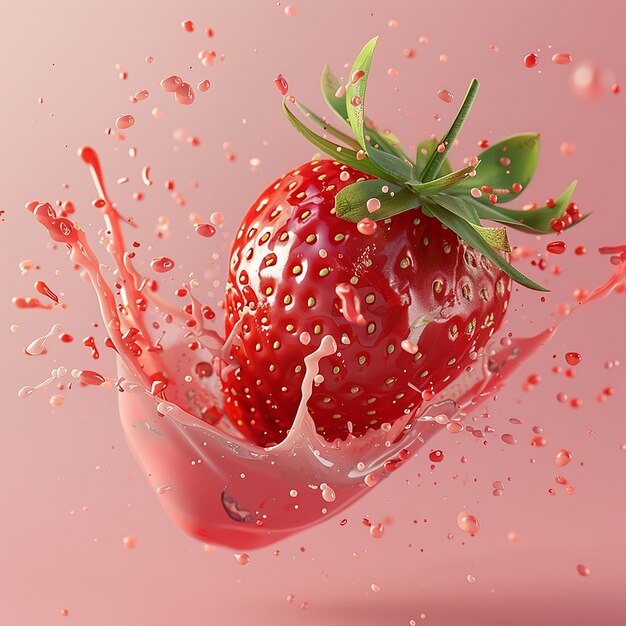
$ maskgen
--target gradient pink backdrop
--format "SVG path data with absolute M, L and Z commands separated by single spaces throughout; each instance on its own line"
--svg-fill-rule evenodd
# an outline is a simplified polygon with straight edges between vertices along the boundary
M 555 290 L 543 304 L 536 293 L 518 292 L 511 308 L 511 331 L 538 332 L 560 300 L 571 300 L 574 287 L 596 285 L 611 272 L 608 260 L 595 252 L 599 245 L 626 244 L 626 217 L 620 185 L 623 178 L 624 97 L 608 94 L 590 103 L 574 95 L 569 87 L 575 66 L 589 58 L 626 83 L 625 10 L 616 0 L 451 1 L 425 2 L 295 1 L 300 14 L 288 18 L 274 1 L 104 2 L 4 0 L 0 9 L 0 63 L 4 94 L 0 108 L 0 208 L 6 211 L 0 227 L 2 386 L 5 407 L 0 427 L 0 624 L 10 626 L 72 623 L 96 626 L 259 624 L 377 624 L 484 625 L 624 624 L 626 563 L 624 466 L 626 462 L 623 367 L 605 368 L 605 361 L 626 360 L 623 295 L 616 295 L 568 319 L 553 342 L 520 373 L 489 407 L 495 429 L 517 435 L 517 446 L 505 446 L 494 436 L 486 447 L 472 437 L 442 434 L 434 443 L 443 449 L 446 459 L 431 473 L 426 455 L 417 458 L 349 510 L 345 528 L 334 518 L 273 548 L 251 553 L 251 563 L 243 568 L 225 548 L 211 554 L 171 525 L 122 441 L 114 392 L 74 389 L 61 409 L 51 409 L 46 392 L 19 401 L 16 390 L 44 379 L 53 366 L 90 367 L 88 352 L 78 341 L 70 346 L 51 343 L 48 358 L 25 358 L 21 348 L 58 321 L 80 340 L 99 318 L 94 300 L 61 251 L 50 251 L 46 234 L 22 208 L 27 199 L 71 199 L 78 205 L 78 219 L 95 240 L 100 216 L 88 205 L 95 194 L 75 149 L 86 142 L 100 151 L 112 196 L 141 223 L 146 242 L 160 214 L 170 216 L 173 237 L 155 246 L 155 255 L 174 250 L 183 270 L 202 273 L 218 243 L 193 236 L 187 213 L 221 210 L 227 214 L 226 230 L 232 229 L 255 195 L 278 174 L 311 156 L 312 150 L 283 119 L 272 79 L 282 71 L 296 95 L 319 111 L 318 75 L 326 60 L 339 72 L 371 35 L 381 34 L 369 101 L 370 114 L 410 143 L 432 132 L 441 133 L 456 109 L 436 99 L 437 89 L 448 88 L 460 99 L 471 76 L 481 79 L 483 89 L 452 160 L 474 150 L 476 141 L 534 129 L 542 133 L 542 160 L 528 200 L 558 194 L 572 178 L 579 178 L 576 200 L 593 218 L 564 237 L 571 249 L 561 260 L 563 277 L 533 273 Z M 9 303 L 12 295 L 32 295 L 37 278 L 64 294 L 65 312 L 18 311 Z M 194 84 L 209 77 L 212 88 L 185 109 L 158 88 L 159 80 L 177 72 Z M 123 143 L 103 134 L 117 116 L 131 111 L 138 120 Z M 549 372 L 572 349 L 584 355 L 573 380 Z M 456 514 L 465 508 L 478 516 L 483 529 L 470 539 L 456 527 Z M 132 190 L 146 191 L 138 176 L 143 164 L 150 164 L 156 181 L 142 204 L 132 203 Z M 187 208 L 176 208 L 160 181 L 172 178 L 189 199 Z M 359 520 L 366 515 L 375 522 L 391 516 L 384 539 L 374 540 Z M 226 60 L 204 69 L 195 56 L 202 47 L 225 53 Z M 171 133 L 180 126 L 202 139 L 198 149 L 176 141 Z M 551 458 L 561 446 L 573 451 L 575 462 L 558 471 Z M 520 391 L 524 378 L 533 371 L 544 378 L 531 394 Z M 543 426 L 548 446 L 531 448 L 532 425 Z M 554 66 L 549 57 L 562 50 L 574 55 L 572 66 Z M 584 401 L 578 410 L 555 401 L 559 390 Z M 142 87 L 152 92 L 149 101 L 131 106 L 127 97 Z M 22 279 L 17 263 L 32 258 L 42 267 Z M 541 48 L 539 68 L 524 69 L 522 56 Z M 577 488 L 571 497 L 554 482 L 557 472 Z M 564 158 L 558 150 L 563 141 L 576 143 L 576 155 Z M 610 384 L 616 394 L 601 405 L 594 396 Z M 179 27 L 182 19 L 193 19 L 199 30 L 189 35 Z M 129 534 L 139 538 L 138 548 L 128 551 L 121 542 Z M 105 350 L 98 368 L 113 371 L 112 356 Z M 231 141 L 237 162 L 224 159 L 224 141 Z M 157 104 L 165 110 L 165 118 L 154 120 L 148 111 Z M 537 245 L 531 236 L 515 234 L 517 245 Z M 491 495 L 495 479 L 507 485 L 501 497 Z M 116 62 L 130 74 L 127 82 L 117 79 Z M 572 248 L 583 243 L 590 253 L 575 257 Z M 406 46 L 418 50 L 411 61 L 401 54 Z M 579 562 L 591 570 L 586 578 L 576 573 Z M 129 174 L 130 184 L 116 187 L 115 179 Z M 139 149 L 134 162 L 126 153 L 131 144 Z M 253 156 L 262 160 L 254 173 L 248 163 Z M 214 40 L 203 35 L 206 25 L 215 28 Z M 398 68 L 398 80 L 387 77 L 388 67 Z M 12 322 L 22 326 L 18 335 L 8 332 Z M 519 542 L 506 540 L 510 531 L 519 533 Z M 512 416 L 524 421 L 519 427 L 507 423 Z M 429 36 L 429 45 L 418 45 L 419 35 Z

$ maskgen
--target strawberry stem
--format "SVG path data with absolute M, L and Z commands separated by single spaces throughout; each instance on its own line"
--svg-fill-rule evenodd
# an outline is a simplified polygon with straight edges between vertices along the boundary
M 374 37 L 363 47 L 352 68 L 350 84 L 342 86 L 326 64 L 322 74 L 322 90 L 324 98 L 333 112 L 352 129 L 354 138 L 335 128 L 303 105 L 296 103 L 304 115 L 346 145 L 340 146 L 316 134 L 299 121 L 287 106 L 287 97 L 283 101 L 283 110 L 291 124 L 313 144 L 339 162 L 374 176 L 375 180 L 362 180 L 348 185 L 335 195 L 335 211 L 339 218 L 354 222 L 370 217 L 368 203 L 376 199 L 380 206 L 370 218 L 377 221 L 420 207 L 425 215 L 439 220 L 468 244 L 480 252 L 517 282 L 529 288 L 544 291 L 542 287 L 511 266 L 500 253 L 511 251 L 505 227 L 483 227 L 480 220 L 490 220 L 528 232 L 549 233 L 562 225 L 562 230 L 585 218 L 569 200 L 576 183 L 571 184 L 559 198 L 548 206 L 528 211 L 507 209 L 496 204 L 500 195 L 502 203 L 516 198 L 530 182 L 539 158 L 539 134 L 523 133 L 506 138 L 482 152 L 477 160 L 457 171 L 453 171 L 447 159 L 448 149 L 453 145 L 469 114 L 479 89 L 478 79 L 472 79 L 460 108 L 449 130 L 440 142 L 425 140 L 417 146 L 415 164 L 408 159 L 395 135 L 379 133 L 365 114 L 365 96 L 371 63 L 378 37 Z

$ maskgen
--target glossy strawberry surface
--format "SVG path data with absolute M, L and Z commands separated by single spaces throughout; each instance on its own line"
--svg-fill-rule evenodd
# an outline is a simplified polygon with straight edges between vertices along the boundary
M 339 351 L 321 362 L 321 380 L 307 405 L 319 433 L 330 441 L 393 422 L 422 403 L 422 392 L 438 392 L 467 368 L 501 322 L 510 296 L 510 278 L 435 219 L 423 215 L 419 208 L 377 222 L 374 234 L 362 234 L 356 224 L 338 218 L 334 213 L 335 195 L 345 186 L 370 176 L 330 160 L 311 161 L 284 175 L 264 191 L 246 214 L 232 246 L 226 297 L 225 331 L 228 338 L 223 387 L 227 414 L 236 427 L 250 439 L 264 446 L 282 441 L 291 425 L 300 399 L 305 357 L 317 347 L 325 334 L 334 336 Z M 360 325 L 342 311 L 342 301 L 336 292 L 337 285 L 351 286 L 364 319 Z

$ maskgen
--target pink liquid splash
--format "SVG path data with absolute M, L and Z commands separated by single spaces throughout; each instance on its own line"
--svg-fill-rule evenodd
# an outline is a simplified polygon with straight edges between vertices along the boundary
M 318 435 L 306 405 L 315 384 L 320 360 L 338 350 L 336 340 L 328 335 L 306 358 L 301 400 L 288 435 L 280 444 L 265 449 L 245 440 L 223 417 L 220 377 L 227 366 L 224 357 L 233 335 L 223 338 L 211 327 L 217 319 L 215 313 L 196 298 L 189 282 L 176 293 L 187 302 L 181 307 L 170 304 L 158 295 L 156 281 L 141 275 L 133 265 L 134 253 L 126 250 L 122 231 L 124 220 L 107 194 L 97 155 L 88 146 L 78 152 L 90 171 L 99 197 L 93 205 L 101 211 L 107 229 L 106 247 L 116 266 L 115 292 L 109 284 L 81 226 L 46 203 L 31 202 L 28 206 L 55 242 L 66 244 L 71 262 L 84 270 L 96 294 L 108 336 L 107 345 L 117 352 L 118 376 L 112 379 L 92 370 L 73 371 L 72 375 L 85 385 L 110 385 L 118 390 L 121 421 L 129 445 L 167 514 L 185 531 L 204 542 L 244 549 L 266 546 L 339 513 L 417 453 L 436 433 L 462 431 L 464 418 L 501 387 L 507 377 L 556 333 L 555 325 L 532 337 L 494 339 L 476 358 L 476 364 L 438 394 L 427 393 L 424 404 L 403 419 L 362 436 L 329 442 Z M 626 270 L 623 247 L 604 249 L 614 260 L 614 274 L 602 285 L 578 300 L 585 304 L 606 296 L 623 282 Z M 337 285 L 346 318 L 360 324 L 359 305 L 347 285 Z M 459 513 L 459 527 L 472 535 L 478 532 L 479 522 L 468 512 Z M 47 336 L 34 340 L 28 347 L 32 354 L 40 354 L 47 338 L 62 331 L 56 324 Z M 168 272 L 175 264 L 170 257 L 153 259 L 153 269 L 158 273 Z M 20 390 L 23 398 L 67 372 L 57 371 L 41 385 Z M 212 226 L 196 223 L 203 236 L 215 233 Z M 560 466 L 567 456 L 561 453 L 556 464 Z M 373 533 L 382 536 L 382 526 Z

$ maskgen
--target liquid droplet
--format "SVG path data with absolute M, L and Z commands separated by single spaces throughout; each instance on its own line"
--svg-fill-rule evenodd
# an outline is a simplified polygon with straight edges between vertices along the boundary
M 93 359 L 98 359 L 100 355 L 98 350 L 96 346 L 95 339 L 92 335 L 84 338 L 82 342 L 84 346 L 91 348 L 91 355 Z
M 381 208 L 381 203 L 379 199 L 377 198 L 371 198 L 367 200 L 366 206 L 369 213 L 373 213 Z
M 45 349 L 45 344 L 47 340 L 51 337 L 55 335 L 59 335 L 63 331 L 63 327 L 59 324 L 55 324 L 47 334 L 32 341 L 25 349 L 25 351 L 28 355 L 35 356 L 39 355 L 43 353 Z
M 559 65 L 565 65 L 571 63 L 573 59 L 569 53 L 555 53 L 552 58 L 552 62 Z
M 61 395 L 54 395 L 50 397 L 50 401 L 49 402 L 52 407 L 59 407 L 63 405 L 65 400 L 65 397 Z
M 546 246 L 546 250 L 551 253 L 559 255 L 564 253 L 567 248 L 565 242 L 561 241 L 555 241 L 549 242 Z
M 150 261 L 150 266 L 152 270 L 158 273 L 165 273 L 170 271 L 175 267 L 175 262 L 171 258 L 167 257 L 156 257 Z
M 448 103 L 452 103 L 453 101 L 453 94 L 449 91 L 446 89 L 442 89 L 437 92 L 438 97 L 444 102 Z
M 35 390 L 35 388 L 31 386 L 26 386 L 21 388 L 18 392 L 18 397 L 21 398 L 25 398 L 30 396 Z
M 37 281 L 35 284 L 35 288 L 40 294 L 44 295 L 52 300 L 56 303 L 58 303 L 59 299 L 57 295 L 51 290 L 45 282 L 41 281 Z
M 573 459 L 573 455 L 569 451 L 564 449 L 560 449 L 555 453 L 554 460 L 555 464 L 559 467 L 563 467 L 569 464 Z
M 475 516 L 470 514 L 465 511 L 463 511 L 458 514 L 457 519 L 457 524 L 460 529 L 469 534 L 473 536 L 478 532 L 480 528 L 480 524 L 478 520 Z
M 576 67 L 572 75 L 571 83 L 575 93 L 584 99 L 595 99 L 601 96 L 607 91 L 607 87 L 610 81 L 609 76 L 611 74 L 604 70 L 596 64 L 589 62 L 584 62 Z
M 444 453 L 440 450 L 434 450 L 429 454 L 429 458 L 431 462 L 436 463 L 443 461 L 444 457 Z
M 582 358 L 580 354 L 576 352 L 569 352 L 565 354 L 565 359 L 568 364 L 572 366 L 576 366 L 577 365 L 581 362 Z
M 185 105 L 191 105 L 195 99 L 195 95 L 193 90 L 190 84 L 183 82 L 176 88 L 175 93 L 175 98 L 178 103 Z
M 590 573 L 590 569 L 584 565 L 579 563 L 576 567 L 577 571 L 579 575 L 585 577 L 589 575 Z
M 176 75 L 172 75 L 163 79 L 160 84 L 163 89 L 167 92 L 175 92 L 179 86 L 183 83 L 182 79 Z
M 535 67 L 538 63 L 539 58 L 537 54 L 533 53 L 530 53 L 525 56 L 523 61 L 526 68 L 531 68 Z
M 134 116 L 128 114 L 120 116 L 116 120 L 116 127 L 122 130 L 127 129 L 133 126 L 135 122 Z
M 285 96 L 288 91 L 288 83 L 280 73 L 274 80 L 274 84 L 280 93 L 281 95 Z
M 372 235 L 376 232 L 377 228 L 376 222 L 368 218 L 362 218 L 357 224 L 357 228 L 360 233 L 364 235 Z
M 336 286 L 335 291 L 341 302 L 342 313 L 344 317 L 348 322 L 361 326 L 365 325 L 366 321 L 361 312 L 361 303 L 357 292 L 353 286 L 347 283 L 341 283 Z
M 105 377 L 97 372 L 90 370 L 83 370 L 79 372 L 78 377 L 79 382 L 86 385 L 100 386 L 106 381 Z
M 384 535 L 385 529 L 382 523 L 376 523 L 371 526 L 370 527 L 370 535 L 375 538 L 378 539 L 382 538 Z
M 335 491 L 330 487 L 327 484 L 322 490 L 322 498 L 327 502 L 331 502 L 335 501 L 336 497 Z
M 196 233 L 200 236 L 208 238 L 213 236 L 217 232 L 214 226 L 210 224 L 204 223 L 199 223 L 194 226 Z

